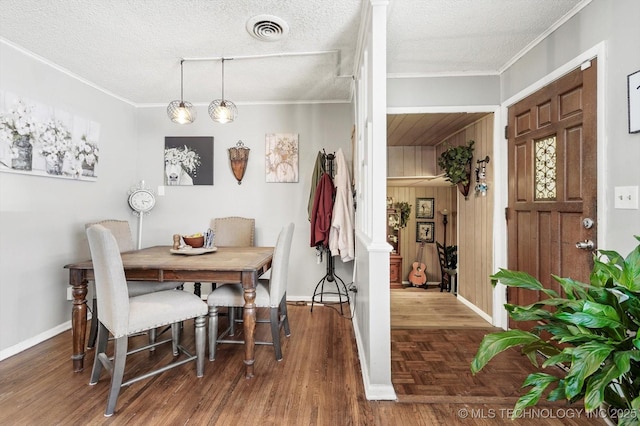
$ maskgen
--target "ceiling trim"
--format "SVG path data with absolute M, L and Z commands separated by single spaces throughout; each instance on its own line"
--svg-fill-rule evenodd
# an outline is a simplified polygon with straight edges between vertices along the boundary
M 503 73 L 536 46 L 556 30 L 568 21 L 590 3 L 593 0 L 584 0 L 568 12 L 544 32 L 537 37 L 525 47 L 510 60 L 505 63 L 499 70 L 499 74 Z
M 387 114 L 397 114 L 430 113 L 448 113 L 453 112 L 453 113 L 476 112 L 488 112 L 486 113 L 494 112 L 500 105 L 470 105 L 465 106 L 435 106 L 413 107 L 390 107 L 386 109 Z
M 56 70 L 76 80 L 101 92 L 107 95 L 133 106 L 137 106 L 135 103 L 128 99 L 122 97 L 82 77 L 59 65 L 16 44 L 0 36 L 0 43 L 4 44 L 23 54 Z
M 387 76 L 388 79 L 421 78 L 445 77 L 474 76 L 499 76 L 501 71 L 462 71 L 460 72 L 445 72 L 423 73 L 388 73 Z

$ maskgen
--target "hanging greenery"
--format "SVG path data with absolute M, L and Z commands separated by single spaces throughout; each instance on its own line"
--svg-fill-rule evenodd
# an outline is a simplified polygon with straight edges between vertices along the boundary
M 447 180 L 454 185 L 458 185 L 460 192 L 467 198 L 471 180 L 471 164 L 473 156 L 473 146 L 476 141 L 470 140 L 467 145 L 453 146 L 449 146 L 447 150 L 443 152 L 438 159 L 438 166 L 444 170 Z
M 412 206 L 407 202 L 399 202 L 395 203 L 394 207 L 399 210 L 400 214 L 400 219 L 399 228 L 405 228 L 407 225 L 410 215 Z

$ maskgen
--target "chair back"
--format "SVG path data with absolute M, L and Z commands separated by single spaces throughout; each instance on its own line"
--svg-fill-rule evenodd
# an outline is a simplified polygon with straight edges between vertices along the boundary
M 98 307 L 98 319 L 116 338 L 127 335 L 129 311 L 129 298 L 125 274 L 118 244 L 111 231 L 101 225 L 92 225 L 87 229 L 87 233 L 93 266 Z
M 290 253 L 294 228 L 294 223 L 288 223 L 280 232 L 275 246 L 269 283 L 270 302 L 271 306 L 278 306 L 287 289 L 288 274 Z
M 445 249 L 443 245 L 438 242 L 436 242 L 437 249 L 440 267 L 441 273 L 444 277 L 445 271 L 446 266 L 447 268 L 446 262 L 446 258 Z
M 211 222 L 211 227 L 214 232 L 214 245 L 217 247 L 241 247 L 254 246 L 255 223 L 255 219 L 251 218 L 235 217 L 226 217 L 224 218 L 214 218 Z
M 97 222 L 85 224 L 85 228 L 89 228 L 90 226 L 98 224 L 109 230 L 115 238 L 119 248 L 119 252 L 122 253 L 135 250 L 135 246 L 130 227 L 129 222 L 125 220 L 116 220 L 110 219 Z

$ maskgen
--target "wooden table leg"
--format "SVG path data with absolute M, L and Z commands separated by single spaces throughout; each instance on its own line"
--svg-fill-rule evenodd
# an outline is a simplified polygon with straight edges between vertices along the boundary
M 244 297 L 245 303 L 243 311 L 244 341 L 245 339 L 245 357 L 244 361 L 246 369 L 246 379 L 254 377 L 255 347 L 255 338 L 256 312 L 255 302 L 257 281 L 257 276 L 255 273 L 243 272 L 242 277 L 244 292 Z
M 72 304 L 72 329 L 73 351 L 72 355 L 73 367 L 73 372 L 79 372 L 83 371 L 83 365 L 85 353 L 85 339 L 86 333 L 87 311 L 86 299 L 88 282 L 82 270 L 70 270 L 70 283 L 73 287 L 72 291 L 73 299 Z

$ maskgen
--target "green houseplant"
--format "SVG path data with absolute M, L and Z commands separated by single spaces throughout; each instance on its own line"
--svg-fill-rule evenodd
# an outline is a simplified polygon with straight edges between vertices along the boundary
M 458 187 L 463 196 L 467 198 L 469 192 L 471 181 L 471 164 L 473 156 L 474 146 L 475 141 L 471 140 L 465 145 L 454 146 L 448 145 L 447 149 L 438 157 L 438 164 L 440 168 L 444 170 L 447 180 Z
M 406 228 L 410 215 L 412 206 L 407 202 L 398 202 L 393 206 L 399 210 L 399 228 Z
M 552 367 L 557 374 L 549 374 L 542 371 L 530 374 L 524 381 L 523 386 L 532 388 L 518 400 L 514 409 L 514 416 L 525 408 L 536 405 L 547 388 L 553 388 L 547 395 L 548 401 L 565 400 L 572 404 L 583 399 L 587 412 L 609 406 L 613 418 L 621 425 L 639 424 L 640 394 L 640 337 L 637 333 L 640 326 L 640 244 L 625 259 L 615 251 L 597 250 L 589 283 L 582 283 L 569 278 L 552 277 L 562 286 L 565 296 L 543 287 L 541 283 L 526 273 L 502 269 L 491 277 L 494 286 L 498 281 L 505 285 L 543 293 L 547 298 L 527 306 L 505 304 L 510 317 L 517 321 L 538 321 L 538 325 L 530 332 L 515 329 L 486 335 L 480 345 L 471 365 L 472 372 L 476 374 L 497 354 L 509 348 L 519 346 L 522 352 L 538 368 L 536 357 L 538 352 L 548 357 L 542 364 L 542 369 Z M 563 369 L 553 367 L 562 364 Z

